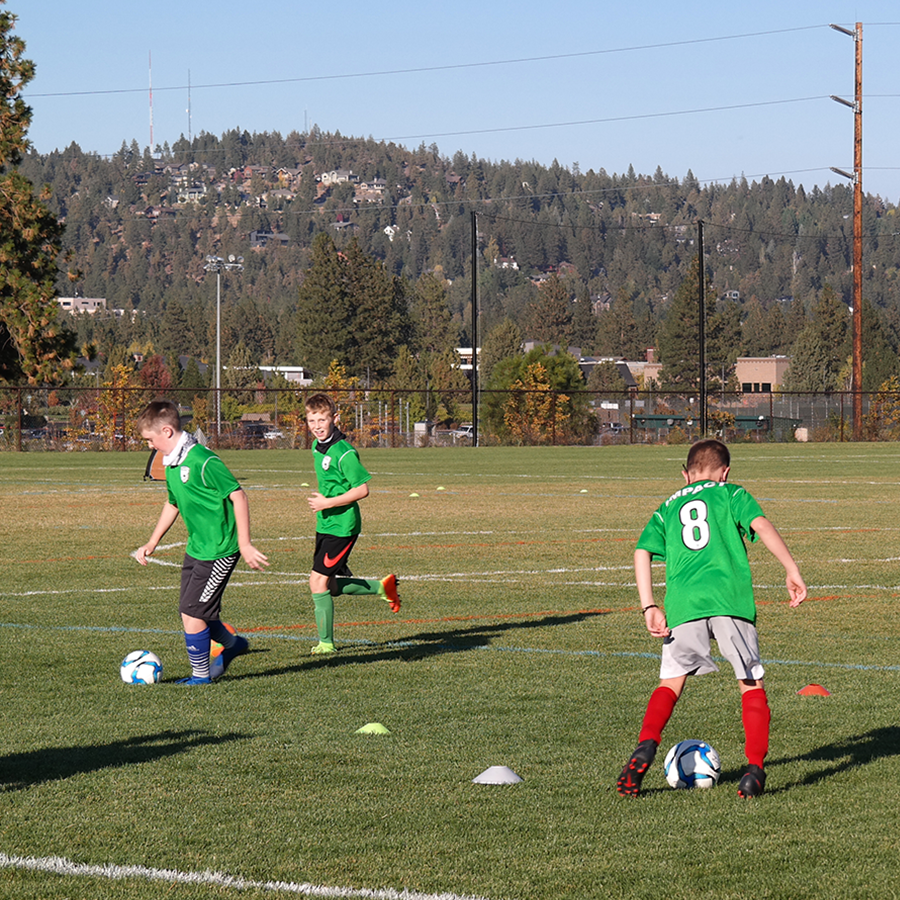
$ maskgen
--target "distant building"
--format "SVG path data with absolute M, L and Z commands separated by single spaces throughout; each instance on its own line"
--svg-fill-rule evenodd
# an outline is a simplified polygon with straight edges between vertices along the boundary
M 308 386 L 312 384 L 314 379 L 314 374 L 302 366 L 258 366 L 257 369 L 265 375 L 276 374 L 280 374 L 288 381 L 303 386 Z
M 256 231 L 252 231 L 249 235 L 250 244 L 252 248 L 264 248 L 271 244 L 273 245 L 284 246 L 290 242 L 289 236 L 283 233 L 269 233 Z
M 783 356 L 740 358 L 736 361 L 735 374 L 742 393 L 766 393 L 780 389 L 791 363 L 791 357 Z
M 360 177 L 356 175 L 351 170 L 341 169 L 323 173 L 317 177 L 317 181 L 319 181 L 324 185 L 328 185 L 346 183 L 357 183 Z
M 182 186 L 177 193 L 177 198 L 178 202 L 185 203 L 192 202 L 194 203 L 199 202 L 205 198 L 208 192 L 206 184 L 191 184 Z
M 739 357 L 735 364 L 735 377 L 742 393 L 768 393 L 780 389 L 791 363 L 791 358 L 786 356 L 773 356 L 769 357 Z M 648 348 L 645 360 L 625 362 L 634 379 L 639 381 L 642 376 L 644 385 L 652 381 L 658 382 L 662 364 L 656 360 L 655 348 Z
M 58 302 L 60 307 L 71 314 L 84 313 L 94 314 L 99 310 L 106 311 L 107 307 L 107 302 L 105 298 L 59 297 Z

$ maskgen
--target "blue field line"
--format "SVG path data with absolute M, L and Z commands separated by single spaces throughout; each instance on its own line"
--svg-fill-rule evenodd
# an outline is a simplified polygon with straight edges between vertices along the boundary
M 531 647 L 518 647 L 487 644 L 451 643 L 436 645 L 432 642 L 421 642 L 406 640 L 383 642 L 366 639 L 342 639 L 338 642 L 343 646 L 352 646 L 394 649 L 410 649 L 429 648 L 436 653 L 476 650 L 510 653 L 537 654 L 573 657 L 660 659 L 660 653 L 628 651 L 572 650 Z M 182 636 L 184 632 L 177 630 L 139 628 L 120 626 L 85 626 L 79 625 L 61 626 L 0 622 L 0 628 L 120 634 L 144 634 Z M 760 661 L 765 665 L 801 666 L 852 671 L 874 671 L 895 672 L 900 671 L 900 665 L 881 665 L 842 663 L 804 660 L 764 659 Z M 251 632 L 244 632 L 252 638 L 312 643 L 319 639 L 314 635 L 295 635 L 272 632 Z M 727 659 L 714 655 L 713 660 L 718 664 L 727 664 Z
M 474 649 L 487 649 L 506 652 L 547 654 L 623 658 L 645 658 L 660 659 L 660 654 L 645 652 L 609 652 L 590 650 L 574 651 L 558 650 L 542 648 L 524 648 L 493 646 L 480 646 Z M 802 660 L 789 660 L 761 659 L 764 665 L 802 666 L 853 670 L 900 671 L 900 665 L 887 666 L 806 661 Z M 723 657 L 713 656 L 713 660 L 717 663 L 727 664 L 727 660 Z

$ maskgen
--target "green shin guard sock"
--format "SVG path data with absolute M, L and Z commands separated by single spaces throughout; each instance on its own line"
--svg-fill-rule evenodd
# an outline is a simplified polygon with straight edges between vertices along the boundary
M 333 644 L 334 617 L 334 608 L 333 601 L 330 591 L 312 594 L 315 610 L 315 619 L 320 642 Z
M 335 596 L 340 595 L 374 595 L 379 593 L 380 582 L 373 579 L 368 579 L 341 577 L 335 578 Z

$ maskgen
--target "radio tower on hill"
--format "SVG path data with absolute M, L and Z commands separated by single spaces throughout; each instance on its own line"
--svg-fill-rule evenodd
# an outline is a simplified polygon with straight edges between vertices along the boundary
M 152 157 L 154 155 L 153 122 L 153 106 L 152 83 L 152 51 L 148 51 L 149 77 L 149 117 L 150 139 L 150 151 Z

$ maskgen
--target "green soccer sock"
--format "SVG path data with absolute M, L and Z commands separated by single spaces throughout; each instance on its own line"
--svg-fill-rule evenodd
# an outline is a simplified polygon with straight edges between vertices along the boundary
M 325 592 L 312 594 L 315 608 L 315 617 L 319 640 L 325 643 L 333 644 L 334 618 L 334 605 L 330 591 Z
M 373 579 L 368 579 L 341 577 L 335 578 L 335 595 L 375 595 L 379 593 L 380 581 Z

